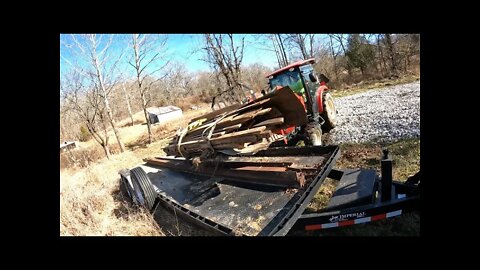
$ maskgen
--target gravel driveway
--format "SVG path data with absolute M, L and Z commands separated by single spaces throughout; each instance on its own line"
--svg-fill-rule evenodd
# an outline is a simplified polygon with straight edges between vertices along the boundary
M 338 114 L 337 126 L 330 132 L 329 139 L 331 142 L 336 144 L 348 142 L 353 142 L 357 143 L 371 141 L 395 141 L 400 138 L 420 138 L 420 81 L 417 82 L 376 89 L 361 93 L 334 99 Z

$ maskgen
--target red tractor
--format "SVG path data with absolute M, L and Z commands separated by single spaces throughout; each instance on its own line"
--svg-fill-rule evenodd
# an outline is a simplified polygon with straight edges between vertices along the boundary
M 313 68 L 312 64 L 315 63 L 315 58 L 298 61 L 271 73 L 266 76 L 269 80 L 269 92 L 288 86 L 292 89 L 304 106 L 307 114 L 308 122 L 305 126 L 292 126 L 281 131 L 287 135 L 286 139 L 287 145 L 294 145 L 300 140 L 304 140 L 305 143 L 311 145 L 322 145 L 322 132 L 328 132 L 336 126 L 336 110 L 333 98 L 329 92 L 327 84 L 329 80 L 325 75 L 321 74 L 318 77 Z
M 283 129 L 278 130 L 277 134 L 286 135 L 284 140 L 277 142 L 271 145 L 278 146 L 286 145 L 294 146 L 302 139 L 306 145 L 322 145 L 322 132 L 328 132 L 336 126 L 336 110 L 334 101 L 328 90 L 327 84 L 329 80 L 325 75 L 321 74 L 317 76 L 314 71 L 312 64 L 315 63 L 315 58 L 305 60 L 301 60 L 273 72 L 266 76 L 269 80 L 269 87 L 268 92 L 270 93 L 288 86 L 292 90 L 303 106 L 307 117 L 306 121 L 298 121 L 307 124 L 297 125 L 293 125 Z M 231 105 L 237 103 L 244 104 L 256 99 L 255 91 L 243 83 L 238 83 L 237 85 L 218 94 L 212 99 L 212 109 L 217 110 Z M 265 96 L 267 91 L 261 90 Z

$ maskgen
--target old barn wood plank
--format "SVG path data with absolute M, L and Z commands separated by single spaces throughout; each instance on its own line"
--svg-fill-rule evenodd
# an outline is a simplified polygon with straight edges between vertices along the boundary
M 233 144 L 237 145 L 245 143 L 250 143 L 257 140 L 257 137 L 253 135 L 243 135 L 238 137 L 232 138 L 228 138 L 221 140 L 217 141 L 213 139 L 210 141 L 214 149 L 215 148 L 219 148 L 222 146 L 229 144 L 229 145 Z M 182 152 L 187 151 L 198 149 L 208 149 L 210 148 L 206 140 L 199 140 L 195 141 L 191 141 L 183 143 L 180 146 Z M 179 145 L 177 144 L 167 146 L 170 151 L 175 151 Z
M 198 134 L 200 135 L 190 136 L 185 136 L 183 140 L 182 141 L 199 140 L 206 137 L 206 135 L 204 135 Z M 211 138 L 217 138 L 221 136 L 226 134 L 226 132 L 224 131 L 216 133 L 214 133 L 212 134 Z
M 241 154 L 250 155 L 254 154 L 259 151 L 267 149 L 272 142 L 283 139 L 283 137 L 276 134 L 276 130 L 290 126 L 298 126 L 306 123 L 306 113 L 304 107 L 298 98 L 288 87 L 284 87 L 254 101 L 238 107 L 232 106 L 208 114 L 197 118 L 198 119 L 205 119 L 201 122 L 191 122 L 189 128 L 196 127 L 190 130 L 185 134 L 180 144 L 180 134 L 178 134 L 170 144 L 164 148 L 165 152 L 170 155 L 185 156 L 191 157 L 200 153 L 206 149 L 223 150 L 220 152 L 230 155 L 237 155 Z M 260 132 L 255 132 L 256 128 L 265 128 Z M 208 139 L 204 138 L 210 134 L 214 134 Z M 227 146 L 234 147 L 230 149 L 225 148 Z M 215 147 L 221 145 L 221 147 Z
M 269 119 L 265 120 L 254 125 L 252 126 L 255 127 L 262 126 L 266 126 L 279 125 L 284 123 L 284 121 L 283 117 L 276 117 L 278 118 Z
M 212 125 L 211 123 L 207 124 L 203 124 L 203 125 L 196 128 L 188 131 L 185 136 L 186 137 L 190 136 L 194 136 L 202 134 L 206 134 L 207 132 L 206 128 L 207 129 L 212 128 Z M 217 126 L 214 127 L 214 130 L 220 128 Z M 232 119 L 233 117 L 234 116 L 230 116 L 229 119 Z
M 237 125 L 228 126 L 224 128 L 220 128 L 216 127 L 212 136 L 220 132 L 224 132 L 226 133 L 231 132 L 238 129 L 242 127 L 242 124 L 235 124 Z M 203 132 L 204 137 L 205 136 L 207 135 L 207 131 L 204 132 L 205 128 L 204 128 L 197 130 L 187 133 L 188 134 L 184 137 L 188 138 L 196 136 L 201 136 Z
M 238 148 L 231 149 L 219 150 L 219 152 L 229 155 L 240 155 L 238 154 L 247 155 L 253 155 L 258 152 L 264 150 L 268 149 L 268 148 L 270 144 L 272 142 L 266 139 L 263 139 L 261 142 L 250 144 L 242 149 Z
M 269 102 L 270 102 L 270 98 L 266 98 L 268 99 L 260 100 L 258 99 L 249 103 L 245 104 L 244 106 L 239 108 L 234 111 L 232 111 L 232 115 L 233 113 L 237 114 L 241 114 L 254 108 L 256 108 L 260 106 Z
M 233 104 L 233 105 L 217 110 L 206 114 L 198 117 L 192 118 L 193 119 L 189 122 L 191 123 L 200 119 L 204 119 L 202 118 L 208 119 L 205 121 L 208 121 L 223 113 L 233 111 L 237 109 L 242 105 L 240 104 Z
M 260 109 L 249 112 L 235 116 L 236 117 L 222 119 L 217 125 L 218 128 L 223 128 L 229 126 L 235 125 L 240 123 L 244 123 L 255 118 L 255 117 L 263 115 L 268 113 L 273 109 L 271 108 L 266 108 L 264 109 Z
M 218 116 L 221 114 L 226 112 L 227 111 L 226 117 L 235 116 L 241 115 L 248 111 L 255 109 L 266 103 L 267 103 L 271 100 L 268 98 L 263 100 L 257 101 L 257 100 L 235 108 L 235 105 L 220 109 L 221 112 L 217 113 L 216 116 Z M 215 113 L 210 113 L 210 115 L 206 115 L 209 117 L 199 117 L 192 119 L 192 121 L 204 118 L 205 118 L 209 119 L 203 123 L 205 124 L 209 124 L 215 121 L 214 117 L 210 117 Z M 231 108 L 230 112 L 227 112 L 230 108 Z
M 211 140 L 212 141 L 222 141 L 226 139 L 236 138 L 244 135 L 248 135 L 260 133 L 266 129 L 266 127 L 265 126 L 261 126 L 259 127 L 258 127 L 241 131 L 233 132 Z
M 222 119 L 216 124 L 215 129 L 215 130 L 219 130 L 247 122 L 247 121 L 251 120 L 256 117 L 262 115 L 269 113 L 272 109 L 270 108 L 266 108 L 264 109 L 259 109 L 242 114 L 229 116 Z M 204 123 L 203 125 L 199 127 L 188 132 L 187 134 L 191 134 L 200 132 L 201 133 L 207 128 L 211 127 L 211 123 Z
M 219 144 L 223 144 L 227 141 L 230 142 L 255 142 L 257 137 L 252 135 L 263 132 L 266 128 L 265 126 L 261 126 L 256 128 L 230 133 L 215 138 L 211 138 L 210 141 L 213 145 Z M 189 146 L 199 144 L 203 144 L 207 143 L 207 139 L 199 139 L 201 140 L 182 141 L 181 144 L 183 146 Z M 177 146 L 179 142 L 173 142 L 170 146 Z
M 270 101 L 269 97 L 268 99 L 260 100 L 261 101 L 256 100 L 254 101 L 241 106 L 239 104 L 235 104 L 210 113 L 206 115 L 198 117 L 192 119 L 191 122 L 204 118 L 208 119 L 204 122 L 204 124 L 208 124 L 214 122 L 215 120 L 214 118 L 224 113 L 226 113 L 226 117 L 234 116 L 242 114 L 245 112 L 252 110 Z

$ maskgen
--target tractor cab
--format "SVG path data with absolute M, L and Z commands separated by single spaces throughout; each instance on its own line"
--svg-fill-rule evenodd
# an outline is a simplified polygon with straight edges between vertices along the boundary
M 320 137 L 322 132 L 328 132 L 336 126 L 336 109 L 332 97 L 329 93 L 327 84 L 329 80 L 325 75 L 321 74 L 318 77 L 313 68 L 312 64 L 315 63 L 315 58 L 298 61 L 275 71 L 267 75 L 269 82 L 269 91 L 275 91 L 287 86 L 294 92 L 305 107 L 309 124 L 305 127 L 300 128 L 307 133 L 315 133 L 316 137 Z M 320 138 L 313 140 L 320 141 Z
M 273 72 L 267 75 L 269 82 L 269 90 L 273 91 L 282 87 L 289 86 L 292 91 L 303 98 L 309 118 L 315 118 L 315 111 L 318 119 L 318 114 L 321 114 L 323 110 L 319 111 L 317 102 L 320 100 L 316 100 L 317 91 L 322 86 L 322 92 L 328 90 L 327 84 L 329 80 L 325 75 L 321 74 L 318 76 L 316 75 L 312 65 L 316 61 L 312 58 L 307 60 L 302 60 L 289 65 Z

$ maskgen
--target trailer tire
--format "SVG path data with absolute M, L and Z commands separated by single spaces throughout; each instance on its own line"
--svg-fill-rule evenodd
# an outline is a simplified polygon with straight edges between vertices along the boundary
M 306 126 L 305 130 L 308 140 L 308 144 L 310 145 L 317 146 L 321 146 L 322 144 L 322 131 L 321 127 L 319 123 L 310 123 Z
M 137 202 L 148 210 L 150 211 L 152 210 L 157 196 L 157 192 L 155 191 L 153 186 L 148 176 L 145 172 L 141 167 L 137 167 L 130 170 L 130 175 L 134 188 L 134 192 Z
M 121 176 L 120 183 L 120 191 L 122 195 L 123 196 L 128 198 L 131 202 L 135 202 L 134 199 L 134 193 L 133 188 L 129 182 L 128 179 L 123 176 Z
M 321 115 L 321 116 L 325 121 L 325 122 L 322 126 L 322 131 L 326 133 L 333 129 L 336 126 L 337 122 L 337 113 L 335 105 L 333 98 L 329 92 L 323 94 L 322 103 L 323 101 L 323 111 Z

